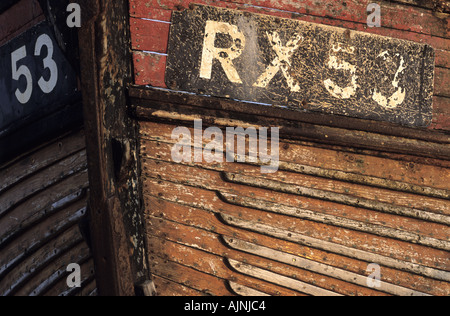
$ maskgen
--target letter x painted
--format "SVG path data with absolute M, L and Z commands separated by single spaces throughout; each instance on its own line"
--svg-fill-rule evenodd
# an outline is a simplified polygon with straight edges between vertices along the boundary
M 278 73 L 281 69 L 286 79 L 289 87 L 293 92 L 300 92 L 300 87 L 291 76 L 288 70 L 291 65 L 290 59 L 298 48 L 303 40 L 303 37 L 295 33 L 295 38 L 288 41 L 286 46 L 282 46 L 279 34 L 277 32 L 273 32 L 273 34 L 266 32 L 270 43 L 277 56 L 271 63 L 267 68 L 265 72 L 262 74 L 254 85 L 257 87 L 266 88 L 277 73 Z

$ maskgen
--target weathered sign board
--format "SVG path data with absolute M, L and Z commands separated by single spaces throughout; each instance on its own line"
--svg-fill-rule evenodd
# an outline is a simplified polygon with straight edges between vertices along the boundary
M 287 107 L 298 111 L 316 111 L 334 114 L 395 123 L 411 126 L 428 126 L 432 118 L 432 101 L 434 77 L 434 49 L 428 45 L 311 23 L 207 6 L 196 6 L 189 10 L 173 13 L 168 52 L 166 75 L 167 86 L 172 89 L 202 94 Z
M 52 113 L 63 105 L 72 102 L 74 97 L 77 93 L 77 81 L 75 72 L 59 47 L 49 25 L 45 22 L 32 28 L 4 45 L 0 49 L 0 136 L 24 125 L 46 116 Z M 34 134 L 42 132 L 34 130 Z

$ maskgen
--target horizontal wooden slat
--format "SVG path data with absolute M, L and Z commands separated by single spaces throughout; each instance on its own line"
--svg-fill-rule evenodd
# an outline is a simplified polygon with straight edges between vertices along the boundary
M 296 142 L 290 142 L 280 139 L 280 162 L 283 162 L 320 168 L 322 169 L 340 171 L 351 174 L 366 176 L 412 184 L 423 186 L 448 190 L 448 184 L 446 180 L 442 175 L 449 171 L 448 169 L 422 163 L 410 163 L 402 161 L 368 155 L 346 152 L 344 148 L 338 148 L 342 150 L 335 150 L 309 146 Z M 170 146 L 174 145 L 176 141 L 171 139 L 172 133 L 176 126 L 172 125 L 148 122 L 140 122 L 141 127 L 142 141 L 142 149 L 145 153 L 147 146 L 152 152 L 149 157 L 157 158 L 154 151 L 160 151 L 159 155 L 167 160 L 171 160 Z M 194 135 L 194 130 L 189 128 L 191 135 Z M 164 146 L 163 150 L 157 148 L 159 146 Z M 146 139 L 157 142 L 147 142 Z
M 306 259 L 334 266 L 341 267 L 346 270 L 353 271 L 363 276 L 368 263 L 356 262 L 352 259 L 329 253 L 321 253 L 319 249 L 305 248 L 300 245 L 273 239 L 260 234 L 251 233 L 223 225 L 214 215 L 196 208 L 188 208 L 171 203 L 150 199 L 148 209 L 159 217 L 151 220 L 151 231 L 155 234 L 186 245 L 190 247 L 199 248 L 205 251 L 219 254 L 227 257 L 231 256 L 238 260 L 249 260 L 254 257 L 248 257 L 242 254 L 238 255 L 223 245 L 214 234 L 223 234 L 233 239 L 238 238 L 247 240 L 270 248 L 283 249 L 289 253 L 298 255 Z M 383 280 L 391 283 L 426 291 L 431 283 L 437 283 L 434 288 L 440 292 L 447 291 L 441 282 L 422 278 L 383 266 Z M 344 293 L 355 295 L 357 290 L 360 295 L 373 295 L 362 288 L 345 286 L 341 284 L 338 288 Z M 302 277 L 309 277 L 310 282 L 318 278 L 313 274 L 301 273 Z M 324 282 L 316 281 L 325 286 L 331 286 L 336 283 L 324 280 Z M 193 227 L 201 227 L 212 232 L 201 231 Z M 161 251 L 165 250 L 166 244 L 162 242 Z M 150 247 L 154 252 L 156 245 Z M 197 194 L 199 198 L 204 197 Z M 166 222 L 170 220 L 175 222 Z
M 259 177 L 252 186 L 264 187 L 256 182 L 260 180 L 262 184 L 267 178 L 278 182 L 266 182 L 274 191 L 297 194 L 304 197 L 324 199 L 329 201 L 357 207 L 362 207 L 392 214 L 405 215 L 420 219 L 433 221 L 439 223 L 448 223 L 449 219 L 445 216 L 450 214 L 449 206 L 441 199 L 406 194 L 407 190 L 398 190 L 401 192 L 395 192 L 396 187 L 383 187 L 390 190 L 380 189 L 368 186 L 367 183 L 359 183 L 366 186 L 356 185 L 349 173 L 349 180 L 345 179 L 345 173 L 338 179 L 324 176 L 321 172 L 318 176 L 308 172 L 308 167 L 291 169 L 287 172 L 279 170 L 276 174 L 261 174 L 260 166 L 237 164 L 209 164 L 204 161 L 200 163 L 185 163 L 188 167 L 184 167 L 177 165 L 168 165 L 164 162 L 172 162 L 170 152 L 174 145 L 144 141 L 143 151 L 148 158 L 156 159 L 156 161 L 144 159 L 144 170 L 153 170 L 162 167 L 177 178 L 180 171 L 193 170 L 199 174 L 195 177 L 199 186 L 214 188 L 225 188 L 214 182 L 218 175 L 203 169 L 208 169 L 222 172 L 246 173 Z M 235 182 L 228 173 L 224 173 L 220 176 L 230 182 Z M 316 188 L 308 191 L 302 188 L 306 186 Z M 417 210 L 422 210 L 421 214 L 417 214 Z M 327 169 L 321 169 L 324 174 Z M 441 198 L 448 199 L 443 194 Z M 410 202 L 414 200 L 414 207 Z M 191 167 L 202 168 L 197 170 Z M 322 179 L 327 177 L 329 180 Z M 190 179 L 189 183 L 193 183 Z
M 450 97 L 450 69 L 446 68 L 436 67 L 435 72 L 435 89 L 434 93 L 435 95 L 440 96 Z M 449 112 L 445 113 L 450 115 L 450 113 Z
M 445 144 L 450 144 L 450 136 L 440 132 L 402 127 L 382 122 L 377 122 L 346 117 L 340 117 L 315 113 L 302 113 L 294 111 L 288 111 L 275 107 L 242 102 L 212 97 L 201 96 L 161 89 L 149 88 L 138 86 L 130 86 L 129 93 L 137 117 L 144 120 L 152 119 L 151 115 L 146 115 L 145 110 L 163 111 L 170 111 L 194 115 L 198 109 L 207 113 L 214 113 L 210 110 L 216 110 L 217 116 L 224 118 L 233 118 L 233 113 L 239 114 L 239 118 L 245 119 L 249 122 L 258 123 L 263 126 L 297 126 L 301 122 L 334 127 L 349 130 L 355 130 L 366 131 L 378 134 Z M 439 107 L 445 109 L 448 99 L 435 97 L 439 103 Z M 439 161 L 433 161 L 432 165 L 440 165 Z M 408 160 L 405 156 L 399 160 Z
M 236 249 L 253 254 L 268 258 L 308 270 L 320 273 L 324 275 L 329 275 L 338 279 L 365 286 L 367 286 L 367 277 L 363 276 L 340 269 L 334 268 L 327 265 L 321 264 L 308 259 L 304 259 L 300 257 L 274 250 L 266 247 L 262 247 L 257 245 L 233 238 L 224 237 L 224 238 L 228 245 Z M 415 295 L 422 296 L 423 293 L 413 291 L 387 283 L 381 282 L 379 290 L 389 293 L 402 296 L 411 296 Z
M 66 229 L 79 221 L 86 212 L 86 201 L 79 201 L 60 212 L 48 218 L 40 224 L 33 227 L 17 238 L 14 242 L 9 244 L 4 248 L 0 249 L 0 256 L 1 260 L 0 271 L 0 276 L 2 276 L 21 261 L 25 259 L 27 256 L 31 255 L 43 244 L 56 236 Z
M 376 291 L 350 286 L 346 283 L 329 277 L 329 274 L 318 275 L 313 272 L 308 271 L 289 264 L 285 265 L 263 256 L 254 256 L 234 250 L 228 248 L 220 242 L 221 236 L 217 236 L 213 233 L 209 233 L 198 230 L 193 230 L 199 232 L 194 236 L 202 236 L 197 238 L 198 242 L 189 246 L 183 240 L 177 243 L 158 239 L 150 238 L 150 242 L 153 247 L 155 254 L 164 255 L 164 258 L 196 269 L 215 276 L 220 279 L 223 279 L 245 284 L 253 289 L 260 290 L 264 283 L 259 284 L 257 278 L 292 289 L 304 294 L 312 294 L 316 291 L 323 294 L 334 294 L 329 291 L 334 290 L 339 293 L 350 294 L 356 291 L 360 294 L 370 295 L 377 294 Z M 258 277 L 254 280 L 245 278 L 238 282 L 236 273 L 241 271 L 229 267 L 229 260 L 245 261 L 256 267 L 270 271 L 272 275 L 275 274 L 281 278 L 289 278 L 303 289 L 294 288 L 275 282 L 271 279 Z M 176 223 L 167 223 L 168 226 L 173 225 L 181 232 L 175 235 L 171 234 L 169 239 L 175 239 L 193 228 L 188 228 Z M 264 293 L 272 295 L 277 294 L 274 292 L 265 292 Z M 307 286 L 315 283 L 316 286 Z
M 19 161 L 12 165 L 0 170 L 0 193 L 9 187 L 38 171 L 74 153 L 82 150 L 85 146 L 85 137 L 82 131 L 64 138 L 49 145 L 44 148 L 22 158 Z
M 232 204 L 240 204 L 245 206 L 258 205 L 266 210 L 290 210 L 295 213 L 289 216 L 299 216 L 305 212 L 306 217 L 310 216 L 320 222 L 331 221 L 335 225 L 349 228 L 353 225 L 360 226 L 360 230 L 377 231 L 384 236 L 388 236 L 410 241 L 418 239 L 420 244 L 429 242 L 436 247 L 446 247 L 449 238 L 444 225 L 430 223 L 423 226 L 423 221 L 428 215 L 432 220 L 434 215 L 428 213 L 416 215 L 422 211 L 411 209 L 388 207 L 390 205 L 373 203 L 372 208 L 367 205 L 366 209 L 360 209 L 356 205 L 340 204 L 338 200 L 330 202 L 328 198 L 308 196 L 304 195 L 297 197 L 286 194 L 288 190 L 280 190 L 274 186 L 273 191 L 265 193 L 251 187 L 235 186 L 220 182 L 228 176 L 198 168 L 197 170 L 193 168 L 180 167 L 159 161 L 153 163 L 144 162 L 144 170 L 163 170 L 154 172 L 145 171 L 145 175 L 166 180 L 178 182 L 219 191 L 222 199 Z M 235 195 L 237 191 L 241 194 L 240 188 L 249 192 L 244 195 Z M 252 198 L 244 198 L 244 196 L 259 196 L 262 200 L 256 200 Z M 263 185 L 253 185 L 262 188 L 270 188 Z M 185 177 L 184 174 L 195 174 L 195 176 Z M 296 210 L 293 209 L 286 205 L 295 205 Z M 332 192 L 324 192 L 324 195 L 332 195 Z M 401 216 L 406 215 L 415 217 L 415 219 Z M 260 179 L 254 181 L 263 183 L 264 180 Z M 428 242 L 426 236 L 432 237 Z M 363 205 L 360 197 L 358 201 Z M 446 216 L 441 220 L 448 220 Z M 298 195 L 295 189 L 293 194 Z M 375 211 L 365 210 L 371 208 Z M 344 222 L 337 224 L 345 218 Z M 370 220 L 370 224 L 364 224 Z M 248 202 L 237 202 L 244 200 Z M 279 204 L 274 204 L 276 200 Z M 319 219 L 320 215 L 324 217 Z
M 77 253 L 74 251 L 71 255 L 72 262 L 66 263 L 62 265 L 59 271 L 61 276 L 59 279 L 59 281 L 47 288 L 44 292 L 40 293 L 41 296 L 75 296 L 78 291 L 79 293 L 79 288 L 69 288 L 67 285 L 67 278 L 69 273 L 66 270 L 69 263 L 74 263 Z M 94 263 L 92 258 L 90 258 L 90 254 L 88 254 L 83 257 L 80 256 L 80 258 L 77 262 L 80 266 L 81 284 L 81 288 L 85 287 L 91 283 L 95 276 L 94 271 Z
M 206 296 L 208 295 L 202 292 L 185 286 L 173 281 L 154 275 L 153 278 L 157 292 L 157 296 L 187 296 L 191 297 L 198 296 Z
M 231 296 L 234 294 L 227 287 L 227 280 L 231 279 L 240 284 L 246 285 L 268 294 L 273 295 L 277 295 L 289 296 L 302 294 L 296 292 L 270 283 L 269 282 L 256 279 L 237 273 L 228 268 L 226 262 L 222 257 L 170 242 L 166 242 L 165 245 L 171 248 L 175 247 L 176 252 L 170 251 L 166 251 L 166 259 L 158 257 L 154 257 L 153 263 L 154 273 L 205 293 L 216 296 Z M 190 260 L 199 258 L 203 258 L 203 260 L 197 260 L 195 263 Z M 183 263 L 175 262 L 171 260 L 176 260 Z M 190 255 L 184 256 L 188 251 Z
M 48 187 L 49 186 L 58 182 L 69 176 L 87 168 L 86 152 L 83 150 L 57 163 L 19 183 L 7 191 L 0 194 L 0 217 L 5 215 L 12 207 L 34 194 Z
M 3 217 L 0 221 L 0 249 L 8 242 L 42 220 L 60 210 L 64 207 L 73 203 L 84 197 L 88 186 L 87 171 L 85 171 L 68 178 L 55 186 L 52 186 L 34 196 L 9 212 L 8 216 Z
M 59 260 L 60 256 L 82 242 L 82 238 L 78 226 L 75 225 L 64 232 L 57 238 L 51 240 L 36 251 L 33 255 L 28 257 L 10 272 L 3 277 L 0 288 L 0 292 L 2 296 L 13 295 L 19 292 L 23 294 L 27 293 L 27 294 L 31 293 L 33 289 L 43 282 L 48 277 L 39 272 L 43 269 L 47 268 Z
M 358 248 L 364 251 L 376 252 L 382 255 L 410 262 L 417 262 L 426 266 L 433 267 L 438 267 L 442 269 L 450 269 L 448 263 L 447 252 L 441 250 L 433 249 L 400 241 L 391 240 L 378 235 L 370 236 L 359 231 L 352 231 L 339 227 L 330 228 L 327 224 L 314 222 L 307 220 L 296 220 L 295 218 L 282 216 L 274 213 L 269 213 L 253 210 L 246 215 L 256 221 L 263 221 L 275 227 L 287 227 L 291 230 L 316 238 L 325 240 L 329 239 L 340 245 Z M 172 190 L 168 183 L 164 188 L 166 191 L 164 195 L 173 195 L 174 200 L 178 199 L 180 203 L 187 203 L 186 199 L 189 199 L 189 194 L 200 194 L 203 190 L 174 185 Z M 213 209 L 227 209 L 227 212 L 239 212 L 246 208 L 224 203 L 220 197 L 214 194 L 215 198 L 205 200 L 206 205 Z M 257 190 L 246 187 L 239 187 L 237 186 L 228 192 L 242 195 L 244 191 L 248 195 L 254 194 L 258 196 L 262 193 Z M 149 190 L 148 186 L 153 181 L 146 179 L 145 189 Z M 198 202 L 197 208 L 205 204 Z
M 300 118 L 293 120 L 297 116 L 294 111 L 288 111 L 275 107 L 251 104 L 217 98 L 189 95 L 184 97 L 192 104 L 172 104 L 165 102 L 132 100 L 135 105 L 135 117 L 141 120 L 161 121 L 188 126 L 192 126 L 194 120 L 203 120 L 207 126 L 240 127 L 279 126 L 281 138 L 307 141 L 334 146 L 344 146 L 347 150 L 364 149 L 386 153 L 407 154 L 399 159 L 409 161 L 406 155 L 436 159 L 432 165 L 441 165 L 438 159 L 450 161 L 450 151 L 447 145 L 450 137 L 445 134 L 426 131 L 415 131 L 411 129 L 402 129 L 398 131 L 406 136 L 396 134 L 396 129 L 389 131 L 391 124 L 386 126 L 387 132 L 365 130 L 362 123 L 371 121 L 362 120 L 355 122 L 362 128 L 348 126 L 343 122 L 337 123 L 338 118 L 329 116 L 321 116 L 304 121 Z M 148 93 L 152 94 L 153 89 L 141 89 L 144 95 Z M 417 159 L 410 159 L 413 163 Z M 305 114 L 301 113 L 300 117 Z

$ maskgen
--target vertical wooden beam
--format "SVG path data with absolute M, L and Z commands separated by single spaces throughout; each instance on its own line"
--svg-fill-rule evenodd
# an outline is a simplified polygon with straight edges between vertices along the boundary
M 82 11 L 82 27 L 79 33 L 82 84 L 90 186 L 90 201 L 89 201 L 92 241 L 99 295 L 135 295 L 135 284 L 141 284 L 150 278 L 145 254 L 144 227 L 142 217 L 140 195 L 137 127 L 127 113 L 126 87 L 132 80 L 128 8 L 128 0 L 80 0 Z

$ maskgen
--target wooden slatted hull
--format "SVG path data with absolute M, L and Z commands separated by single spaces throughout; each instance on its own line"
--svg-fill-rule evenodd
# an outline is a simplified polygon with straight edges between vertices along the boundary
M 94 265 L 89 248 L 81 234 L 79 223 L 86 214 L 88 190 L 87 161 L 85 147 L 84 133 L 80 131 L 57 140 L 35 151 L 23 156 L 0 171 L 0 295 L 38 296 L 43 295 L 53 296 L 58 295 L 89 295 L 97 293 L 94 273 Z M 78 263 L 81 268 L 81 288 L 69 288 L 67 282 L 68 273 L 66 269 L 70 263 Z
M 141 153 L 149 253 L 158 293 L 162 295 L 382 295 L 450 295 L 449 193 L 445 175 L 449 173 L 447 162 L 439 167 L 424 163 L 413 163 L 414 158 L 405 156 L 403 160 L 392 159 L 379 153 L 359 153 L 351 148 L 323 146 L 311 143 L 282 140 L 280 144 L 280 170 L 274 174 L 262 174 L 258 165 L 238 163 L 173 163 L 171 152 L 176 142 L 170 137 L 176 125 L 141 122 Z M 376 287 L 369 286 L 368 280 L 371 273 L 367 268 L 372 262 L 381 266 L 381 284 Z

